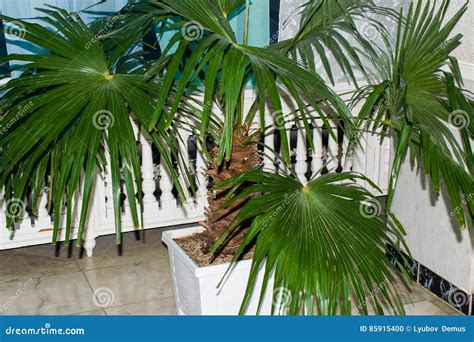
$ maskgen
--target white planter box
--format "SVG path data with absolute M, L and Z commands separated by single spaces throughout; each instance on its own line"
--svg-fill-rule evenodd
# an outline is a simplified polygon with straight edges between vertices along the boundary
M 237 315 L 244 295 L 252 260 L 245 260 L 238 262 L 218 289 L 217 287 L 229 265 L 228 263 L 203 267 L 198 267 L 192 260 L 177 244 L 173 239 L 188 236 L 204 230 L 201 226 L 189 228 L 173 230 L 163 232 L 162 240 L 168 247 L 173 285 L 177 311 L 179 315 Z M 256 315 L 261 286 L 263 279 L 263 269 L 261 269 L 257 281 L 256 286 L 247 310 L 245 314 Z M 271 315 L 273 277 L 270 278 L 260 313 L 262 315 Z

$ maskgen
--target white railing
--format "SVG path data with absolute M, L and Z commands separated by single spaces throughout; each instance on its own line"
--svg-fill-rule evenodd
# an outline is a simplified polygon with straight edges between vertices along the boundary
M 387 138 L 381 145 L 378 137 L 366 133 L 362 148 L 349 158 L 338 156 L 338 144 L 330 138 L 325 139 L 326 133 L 322 128 L 322 123 L 314 119 L 313 124 L 314 154 L 307 149 L 305 132 L 297 122 L 286 122 L 288 136 L 292 142 L 292 151 L 294 171 L 301 180 L 305 180 L 307 176 L 325 166 L 329 172 L 333 172 L 351 169 L 365 174 L 377 184 L 385 192 L 387 187 L 390 158 L 390 143 Z M 206 204 L 207 187 L 203 171 L 206 166 L 201 152 L 197 150 L 195 159 L 189 161 L 189 165 L 195 164 L 197 172 L 195 176 L 198 187 L 196 198 L 190 200 L 184 204 L 180 204 L 173 192 L 173 185 L 166 169 L 162 167 L 153 151 L 152 145 L 145 132 L 139 132 L 135 124 L 135 134 L 141 138 L 137 143 L 141 151 L 142 183 L 144 198 L 144 220 L 143 225 L 145 229 L 199 222 L 204 219 L 203 210 Z M 50 243 L 52 238 L 52 227 L 51 218 L 46 208 L 48 192 L 46 188 L 41 196 L 37 218 L 25 212 L 22 222 L 12 231 L 5 229 L 6 215 L 2 192 L 0 199 L 0 250 L 38 244 Z M 113 234 L 115 231 L 110 171 L 98 177 L 94 190 L 84 241 L 84 245 L 88 256 L 91 256 L 97 236 Z M 275 133 L 264 136 L 264 144 L 272 148 L 263 150 L 263 169 L 282 173 L 281 165 L 270 150 L 277 150 Z M 129 208 L 125 200 L 122 212 L 122 230 L 125 232 L 134 230 Z M 179 129 L 183 141 L 188 142 L 192 138 L 189 130 Z M 249 92 L 246 96 L 246 105 L 250 106 L 255 96 Z M 289 103 L 284 101 L 284 113 L 295 110 Z M 182 145 L 183 154 L 188 157 L 188 147 L 193 144 Z M 271 111 L 267 110 L 268 123 L 273 121 Z M 77 226 L 79 213 L 75 213 L 73 226 Z M 64 234 L 62 230 L 59 237 L 64 240 Z M 347 141 L 342 141 L 344 147 Z M 77 236 L 74 231 L 73 238 Z

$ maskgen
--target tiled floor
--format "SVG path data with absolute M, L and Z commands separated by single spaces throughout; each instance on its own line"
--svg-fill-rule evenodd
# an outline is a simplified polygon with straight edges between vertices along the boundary
M 58 258 L 54 256 L 55 250 L 50 244 L 4 251 L 0 251 L 0 315 L 70 315 L 74 314 L 87 315 L 174 315 L 175 310 L 167 251 L 161 240 L 162 228 L 145 231 L 145 243 L 136 240 L 133 233 L 124 234 L 124 243 L 120 257 L 112 235 L 98 238 L 93 258 L 79 257 L 79 251 L 73 248 L 69 254 L 67 248 L 60 250 Z M 455 315 L 459 313 L 419 286 L 415 285 L 411 292 L 403 289 L 403 299 L 407 313 L 413 315 Z

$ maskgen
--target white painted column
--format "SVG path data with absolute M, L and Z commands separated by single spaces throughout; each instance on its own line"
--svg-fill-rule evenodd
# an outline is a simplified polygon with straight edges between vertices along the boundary
M 104 186 L 104 190 L 106 198 L 106 202 L 105 206 L 106 210 L 106 216 L 109 218 L 113 219 L 114 215 L 113 210 L 114 212 L 113 196 L 114 196 L 113 192 L 112 183 L 111 171 L 110 162 L 110 155 L 108 151 L 106 153 L 106 161 L 107 165 L 105 169 Z
M 144 209 L 146 212 L 147 208 L 153 208 L 157 209 L 157 203 L 156 199 L 154 195 L 155 187 L 154 172 L 154 168 L 151 143 L 148 139 L 148 134 L 142 130 L 141 144 L 142 152 L 142 179 L 143 201 Z
M 7 231 L 5 228 L 6 222 L 5 206 L 4 195 L 4 189 L 2 188 L 0 188 L 0 230 Z M 0 236 L 4 234 L 0 233 Z
M 270 132 L 266 132 L 266 134 L 264 137 L 264 146 L 265 144 L 263 151 L 263 168 L 265 171 L 272 172 L 275 170 L 274 159 L 274 152 L 270 150 L 270 148 L 274 150 L 274 134 L 272 129 Z
M 201 150 L 198 144 L 198 148 L 196 158 L 196 176 L 198 189 L 197 192 L 198 197 L 198 201 L 203 201 L 203 200 L 207 202 L 207 180 L 205 172 L 207 167 Z
M 313 177 L 315 173 L 320 171 L 323 165 L 322 160 L 323 151 L 322 146 L 322 136 L 321 127 L 322 126 L 315 122 L 314 127 L 312 132 L 313 134 L 313 141 L 314 149 L 311 153 L 312 158 L 311 165 L 312 177 Z
M 84 234 L 83 246 L 86 252 L 87 257 L 93 257 L 93 251 L 96 245 L 96 238 L 98 237 L 100 229 L 100 207 L 101 203 L 99 203 L 105 199 L 100 196 L 100 191 L 96 184 L 92 190 L 92 194 L 90 206 L 90 212 L 89 217 L 86 223 Z M 96 183 L 101 179 L 97 176 Z
M 35 228 L 40 229 L 49 228 L 52 226 L 51 222 L 51 218 L 46 207 L 48 203 L 48 193 L 46 192 L 46 188 L 44 187 L 40 195 L 38 203 L 38 217 L 35 221 Z
M 169 175 L 169 171 L 167 170 L 165 162 L 161 155 L 160 170 L 160 182 L 161 196 L 160 200 L 161 202 L 161 206 L 163 210 L 168 209 L 172 209 L 176 208 L 176 201 L 172 193 L 173 185 Z
M 295 171 L 299 179 L 303 184 L 307 183 L 306 177 L 307 165 L 306 161 L 307 159 L 306 136 L 306 132 L 303 128 L 298 127 L 297 134 L 296 160 Z

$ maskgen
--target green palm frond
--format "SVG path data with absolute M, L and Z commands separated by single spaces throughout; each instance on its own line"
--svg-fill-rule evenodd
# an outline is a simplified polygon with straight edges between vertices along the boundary
M 465 13 L 467 4 L 461 7 L 453 17 L 448 20 L 445 15 L 449 2 L 444 0 L 439 7 L 436 2 L 428 3 L 419 2 L 415 7 L 412 3 L 405 18 L 400 12 L 397 38 L 395 42 L 385 39 L 387 53 L 381 53 L 375 64 L 379 66 L 379 73 L 382 83 L 362 89 L 356 98 L 366 97 L 356 126 L 361 127 L 368 120 L 374 131 L 380 130 L 385 136 L 391 128 L 395 133 L 395 157 L 390 180 L 387 206 L 391 204 L 401 164 L 409 151 L 430 177 L 435 191 L 439 192 L 442 185 L 446 188 L 453 208 L 462 208 L 465 200 L 471 214 L 465 216 L 462 210 L 456 210 L 458 223 L 462 227 L 466 227 L 466 219 L 472 220 L 474 210 L 474 203 L 469 199 L 474 190 L 473 156 L 471 146 L 474 130 L 474 113 L 471 99 L 461 89 L 462 80 L 456 59 L 449 54 L 460 44 L 462 34 L 451 36 L 451 32 L 461 17 Z M 462 144 L 458 142 L 456 130 L 460 133 Z
M 368 77 L 364 61 L 366 57 L 376 55 L 376 50 L 364 31 L 370 32 L 378 30 L 385 30 L 382 24 L 376 20 L 375 15 L 394 16 L 394 11 L 377 5 L 371 0 L 317 0 L 309 1 L 300 8 L 301 18 L 299 27 L 295 37 L 278 42 L 271 47 L 290 55 L 295 59 L 300 59 L 307 68 L 316 71 L 315 59 L 319 57 L 327 75 L 333 84 L 335 83 L 332 70 L 334 61 L 346 76 L 357 85 L 357 76 L 354 72 L 357 68 L 367 79 Z
M 109 153 L 117 238 L 119 244 L 121 225 L 120 190 L 121 172 L 124 178 L 134 226 L 139 228 L 141 219 L 141 171 L 136 142 L 137 138 L 132 128 L 131 117 L 140 125 L 148 127 L 156 104 L 155 98 L 160 90 L 160 83 L 143 74 L 143 68 L 137 69 L 133 56 L 117 71 L 115 58 L 110 59 L 104 52 L 103 44 L 78 16 L 72 16 L 64 10 L 54 8 L 42 10 L 48 17 L 42 18 L 43 23 L 53 28 L 48 29 L 41 25 L 3 16 L 3 21 L 24 27 L 22 35 L 25 40 L 43 49 L 39 54 L 12 54 L 2 60 L 19 63 L 13 68 L 22 74 L 1 87 L 2 98 L 0 104 L 7 112 L 1 123 L 11 123 L 6 131 L 2 129 L 0 186 L 6 186 L 6 199 L 25 200 L 29 191 L 38 194 L 46 174 L 50 175 L 52 205 L 54 209 L 54 227 L 53 242 L 57 241 L 60 228 L 65 226 L 67 241 L 71 236 L 71 216 L 75 209 L 81 210 L 77 243 L 81 244 L 96 176 L 105 169 L 105 154 Z M 156 126 L 149 134 L 160 152 L 180 193 L 184 194 L 173 167 L 172 156 L 179 160 L 179 152 L 177 139 L 173 131 Z M 67 218 L 65 223 L 60 221 L 62 208 L 66 208 Z M 8 228 L 18 218 L 9 217 L 7 223 Z M 81 204 L 76 202 L 77 193 L 83 193 Z M 32 198 L 37 201 L 37 194 Z
M 309 112 L 317 110 L 332 136 L 336 137 L 329 121 L 342 119 L 348 136 L 354 136 L 354 124 L 352 116 L 346 105 L 328 86 L 320 76 L 275 50 L 239 44 L 229 22 L 229 13 L 225 8 L 235 9 L 237 4 L 231 1 L 232 6 L 221 1 L 208 0 L 202 1 L 186 0 L 182 1 L 148 0 L 144 3 L 155 8 L 155 20 L 159 23 L 172 16 L 176 19 L 173 27 L 178 31 L 164 50 L 171 51 L 171 45 L 176 49 L 172 56 L 165 61 L 166 67 L 162 88 L 154 114 L 148 128 L 163 122 L 166 128 L 172 123 L 176 113 L 179 95 L 184 94 L 196 89 L 196 82 L 204 86 L 203 120 L 200 126 L 201 138 L 206 134 L 211 105 L 216 103 L 222 109 L 224 116 L 222 132 L 216 139 L 220 147 L 219 162 L 230 158 L 232 147 L 232 132 L 234 128 L 253 121 L 257 111 L 253 110 L 243 114 L 242 96 L 247 84 L 254 82 L 258 96 L 257 105 L 252 107 L 260 109 L 261 130 L 265 127 L 264 116 L 265 104 L 269 102 L 276 117 L 275 122 L 282 134 L 282 154 L 286 163 L 290 164 L 290 149 L 284 126 L 284 120 L 280 120 L 282 113 L 281 94 L 289 94 L 298 105 L 299 114 L 310 138 Z M 173 88 L 177 91 L 176 102 L 166 114 L 164 104 Z M 196 39 L 188 39 L 184 36 L 190 25 L 200 33 Z M 166 55 L 155 62 L 161 67 Z M 333 109 L 323 111 L 324 105 Z M 308 139 L 312 145 L 312 139 Z
M 214 253 L 241 223 L 249 219 L 253 222 L 229 269 L 255 240 L 255 250 L 248 284 L 241 308 L 241 312 L 245 311 L 254 288 L 259 269 L 264 265 L 265 274 L 262 290 L 266 288 L 270 276 L 274 271 L 274 294 L 283 287 L 289 295 L 284 302 L 273 307 L 273 313 L 297 314 L 302 312 L 309 314 L 317 313 L 322 315 L 351 314 L 352 304 L 358 305 L 363 313 L 368 314 L 367 305 L 370 297 L 378 314 L 383 314 L 382 302 L 398 314 L 403 313 L 403 307 L 396 289 L 392 285 L 394 281 L 393 267 L 385 253 L 387 244 L 394 246 L 403 245 L 404 230 L 399 224 L 395 225 L 386 222 L 380 211 L 381 207 L 373 195 L 355 183 L 355 179 L 363 179 L 375 186 L 362 175 L 350 172 L 320 176 L 305 185 L 291 176 L 277 175 L 254 169 L 218 184 L 217 188 L 228 189 L 230 194 L 245 184 L 245 190 L 225 205 L 230 205 L 242 196 L 255 195 L 241 210 L 226 232 L 213 247 Z M 372 206 L 373 211 L 366 209 Z

